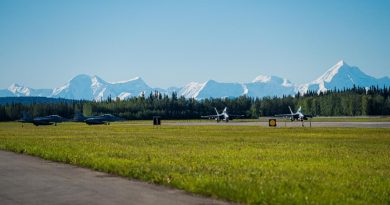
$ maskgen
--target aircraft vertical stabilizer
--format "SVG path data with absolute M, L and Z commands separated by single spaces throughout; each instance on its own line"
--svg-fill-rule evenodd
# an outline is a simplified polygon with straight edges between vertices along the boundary
M 292 115 L 294 114 L 290 106 L 288 106 L 290 111 Z
M 217 114 L 218 116 L 219 114 L 216 108 L 214 108 Z
M 223 111 L 223 113 L 227 113 L 227 107 L 225 107 Z

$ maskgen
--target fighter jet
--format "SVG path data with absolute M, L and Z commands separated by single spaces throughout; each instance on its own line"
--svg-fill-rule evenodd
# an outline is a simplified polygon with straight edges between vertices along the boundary
M 303 114 L 301 110 L 302 110 L 300 106 L 299 108 L 294 114 L 290 106 L 288 106 L 291 113 L 289 114 L 283 114 L 275 115 L 275 117 L 281 117 L 288 118 L 292 121 L 297 120 L 297 121 L 301 121 L 303 122 L 304 120 L 308 120 L 308 118 L 312 118 L 314 116 L 310 115 L 307 115 Z
M 85 120 L 86 124 L 91 125 L 104 124 L 108 125 L 111 123 L 109 122 L 122 121 L 125 119 L 121 118 L 120 118 L 110 114 L 103 114 L 105 115 L 89 117 Z
M 84 122 L 89 125 L 95 125 L 104 124 L 109 125 L 111 121 L 112 122 L 117 121 L 122 121 L 125 119 L 120 118 L 110 114 L 106 114 L 98 116 L 94 116 L 86 117 L 79 113 L 80 114 L 76 114 L 73 120 L 75 122 Z
M 217 109 L 215 108 L 214 108 L 216 112 L 216 115 L 201 116 L 201 118 L 215 119 L 218 123 L 219 122 L 222 120 L 222 121 L 229 122 L 229 120 L 233 120 L 235 118 L 240 118 L 246 116 L 244 115 L 238 115 L 228 114 L 227 109 L 227 107 L 225 107 L 222 113 L 219 113 Z
M 25 123 L 31 123 L 35 125 L 35 126 L 44 125 L 53 125 L 53 123 L 56 127 L 57 123 L 59 123 L 63 122 L 68 121 L 67 119 L 62 117 L 58 115 L 51 115 L 43 117 L 37 117 L 33 118 L 30 116 L 25 112 L 24 111 L 23 116 L 18 122 Z

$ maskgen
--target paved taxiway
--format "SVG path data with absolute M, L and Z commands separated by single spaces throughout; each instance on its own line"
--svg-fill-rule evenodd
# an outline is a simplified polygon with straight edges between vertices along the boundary
M 47 161 L 31 156 L 2 151 L 0 151 L 0 205 L 15 204 L 158 204 L 162 205 L 189 204 L 229 204 L 226 202 L 192 195 L 179 190 L 164 187 L 110 175 L 105 173 L 98 172 L 87 169 L 64 164 Z
M 368 128 L 390 128 L 390 122 L 315 122 L 305 121 L 304 124 L 305 127 L 345 127 Z M 162 125 L 167 125 L 190 126 L 202 126 L 213 125 L 243 126 L 263 126 L 268 127 L 268 122 L 237 122 L 231 121 L 227 123 L 225 122 L 219 122 L 219 123 L 211 121 L 209 122 L 166 122 L 162 121 Z M 277 127 L 302 127 L 302 122 L 293 121 L 295 122 L 288 121 L 277 121 Z

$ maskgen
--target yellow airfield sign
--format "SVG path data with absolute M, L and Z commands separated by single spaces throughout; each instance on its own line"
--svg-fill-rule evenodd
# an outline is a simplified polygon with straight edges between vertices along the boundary
M 269 127 L 276 127 L 277 126 L 277 122 L 276 119 L 269 119 Z

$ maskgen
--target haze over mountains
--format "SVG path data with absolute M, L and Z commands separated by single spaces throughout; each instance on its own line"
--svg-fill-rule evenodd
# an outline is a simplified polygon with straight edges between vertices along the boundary
M 143 93 L 146 95 L 157 90 L 162 93 L 169 94 L 175 92 L 180 96 L 199 99 L 212 98 L 237 97 L 243 95 L 254 97 L 293 95 L 299 92 L 304 93 L 310 90 L 318 92 L 335 89 L 349 88 L 354 85 L 364 87 L 374 86 L 378 85 L 379 87 L 390 86 L 390 77 L 375 78 L 364 73 L 357 67 L 349 65 L 343 61 L 340 61 L 315 80 L 305 84 L 295 84 L 284 78 L 274 76 L 260 75 L 254 78 L 253 82 L 243 83 L 224 83 L 211 80 L 202 83 L 196 82 L 189 83 L 183 87 L 179 88 L 172 87 L 167 89 L 153 88 L 146 84 L 143 79 L 139 77 L 125 81 L 112 83 L 105 81 L 98 76 L 78 75 L 65 84 L 57 88 L 51 89 L 35 89 L 14 83 L 6 89 L 0 89 L 0 97 L 33 96 L 72 99 L 97 100 L 107 99 L 107 97 L 125 99 L 131 97 L 138 96 Z

